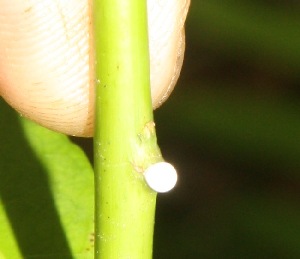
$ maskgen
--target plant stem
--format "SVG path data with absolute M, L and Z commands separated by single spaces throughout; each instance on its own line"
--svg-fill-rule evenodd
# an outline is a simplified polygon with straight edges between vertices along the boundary
M 95 198 L 96 202 L 95 223 L 95 258 L 107 259 L 116 258 L 146 259 L 152 257 L 153 234 L 156 194 L 145 183 L 142 173 L 149 165 L 162 160 L 161 154 L 156 142 L 156 137 L 154 125 L 150 89 L 150 80 L 146 0 L 94 0 L 94 32 L 96 56 L 96 110 L 94 148 L 95 160 Z

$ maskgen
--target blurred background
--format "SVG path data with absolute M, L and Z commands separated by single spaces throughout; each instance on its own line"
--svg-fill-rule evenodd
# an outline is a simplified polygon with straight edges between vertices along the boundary
M 177 258 L 300 258 L 300 4 L 299 0 L 257 0 L 219 1 L 215 0 L 203 1 L 192 0 L 190 11 L 186 26 L 187 47 L 183 70 L 178 84 L 173 95 L 155 114 L 159 144 L 165 159 L 177 167 L 180 179 L 177 188 L 170 193 L 158 195 L 158 202 L 154 246 L 154 259 Z

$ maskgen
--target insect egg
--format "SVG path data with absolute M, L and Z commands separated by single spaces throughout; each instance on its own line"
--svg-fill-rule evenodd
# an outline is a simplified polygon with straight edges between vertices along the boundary
M 164 162 L 160 162 L 150 166 L 145 170 L 144 175 L 145 180 L 150 188 L 155 191 L 159 193 L 162 193 L 167 192 L 174 188 L 176 184 L 177 180 L 177 174 L 176 170 L 170 163 Z

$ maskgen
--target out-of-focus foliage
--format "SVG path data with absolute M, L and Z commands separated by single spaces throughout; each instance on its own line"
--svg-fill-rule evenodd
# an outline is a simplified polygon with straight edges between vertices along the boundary
M 64 135 L 46 129 L 18 116 L 1 98 L 0 101 L 0 214 L 0 259 L 43 258 L 51 259 L 58 258 L 82 258 L 86 259 L 93 258 L 94 234 L 93 170 L 84 153 Z
M 178 86 L 168 102 L 155 113 L 159 142 L 165 158 L 177 167 L 180 175 L 178 187 L 171 193 L 158 196 L 158 202 L 154 254 L 155 259 L 168 258 L 300 258 L 300 68 L 300 1 L 252 1 L 248 0 L 230 1 L 211 1 L 192 1 L 187 24 L 187 47 L 184 67 Z

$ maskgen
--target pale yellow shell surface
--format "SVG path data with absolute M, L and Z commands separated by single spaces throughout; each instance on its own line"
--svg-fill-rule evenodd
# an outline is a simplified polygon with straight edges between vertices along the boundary
M 94 76 L 90 68 L 92 52 L 90 42 L 90 8 L 88 0 L 66 0 L 54 1 L 42 0 L 22 1 L 0 0 L 0 94 L 6 101 L 23 115 L 50 129 L 72 135 L 89 137 L 93 135 L 94 97 Z M 168 96 L 172 90 L 178 78 L 182 64 L 184 49 L 184 24 L 190 0 L 148 0 L 149 37 L 151 81 L 151 93 L 154 108 L 159 106 Z

